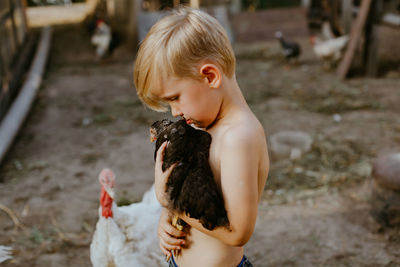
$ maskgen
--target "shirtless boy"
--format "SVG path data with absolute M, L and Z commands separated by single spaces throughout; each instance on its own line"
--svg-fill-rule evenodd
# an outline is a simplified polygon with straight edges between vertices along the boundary
M 230 229 L 220 227 L 210 231 L 206 229 L 195 219 L 190 218 L 184 214 L 176 214 L 190 226 L 189 232 L 179 231 L 171 225 L 171 216 L 175 211 L 164 208 L 159 223 L 158 232 L 161 250 L 170 258 L 170 266 L 189 267 L 206 266 L 223 267 L 252 266 L 243 254 L 243 247 L 249 240 L 255 227 L 258 204 L 268 175 L 269 163 L 266 140 L 263 128 L 248 106 L 242 94 L 235 77 L 235 57 L 226 33 L 220 24 L 212 17 L 201 11 L 188 8 L 182 8 L 163 18 L 152 27 L 140 47 L 135 65 L 134 79 L 138 95 L 147 106 L 158 111 L 166 111 L 169 105 L 173 116 L 185 118 L 188 123 L 204 129 L 212 135 L 209 161 L 217 184 L 220 188 L 224 199 L 230 225 Z M 161 169 L 164 149 L 168 144 L 164 143 L 157 152 L 157 160 L 155 166 L 155 189 L 158 200 L 165 208 L 169 205 L 165 194 L 166 182 L 173 167 L 163 173 Z M 179 250 L 175 257 L 171 256 L 171 250 Z

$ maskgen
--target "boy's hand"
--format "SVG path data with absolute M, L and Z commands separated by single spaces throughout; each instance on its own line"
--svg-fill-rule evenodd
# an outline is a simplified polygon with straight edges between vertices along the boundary
M 158 235 L 160 242 L 160 247 L 163 252 L 167 257 L 168 260 L 171 256 L 171 250 L 180 250 L 181 246 L 185 245 L 185 239 L 186 234 L 184 231 L 180 231 L 174 227 L 171 223 L 171 217 L 167 209 L 163 208 L 161 214 L 158 226 Z
M 168 168 L 164 173 L 162 170 L 162 168 L 164 156 L 165 147 L 166 148 L 168 143 L 166 140 L 159 148 L 157 152 L 155 167 L 155 192 L 158 200 L 162 206 L 167 207 L 169 203 L 168 198 L 166 192 L 166 185 L 168 178 L 176 164 L 174 164 Z

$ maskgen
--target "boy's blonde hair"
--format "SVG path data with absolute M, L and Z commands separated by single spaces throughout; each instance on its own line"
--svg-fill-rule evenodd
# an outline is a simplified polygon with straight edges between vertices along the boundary
M 148 106 L 153 110 L 162 111 L 166 110 L 166 104 L 158 97 L 154 93 L 161 85 L 162 80 L 170 75 L 179 78 L 191 78 L 199 80 L 201 77 L 198 68 L 200 63 L 208 60 L 219 66 L 227 77 L 233 77 L 235 70 L 235 59 L 233 51 L 226 32 L 216 19 L 205 13 L 199 10 L 188 8 L 181 8 L 174 11 L 160 20 L 151 28 L 140 47 L 137 56 L 134 69 L 134 81 L 139 98 Z

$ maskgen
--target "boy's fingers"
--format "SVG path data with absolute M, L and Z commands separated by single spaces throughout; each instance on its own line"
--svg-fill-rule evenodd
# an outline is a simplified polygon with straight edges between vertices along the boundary
M 176 250 L 180 250 L 181 248 L 182 247 L 178 246 L 171 245 L 166 242 L 162 239 L 160 239 L 160 246 L 162 246 L 165 250 L 169 251 Z
M 159 245 L 159 246 L 163 253 L 168 257 L 172 256 L 171 255 L 171 252 L 165 249 L 161 243 L 161 241 Z
M 186 236 L 186 233 L 183 231 L 181 231 L 175 228 L 175 227 L 170 224 L 167 224 L 163 226 L 164 231 L 168 233 L 170 236 L 177 237 L 182 237 Z
M 180 237 L 184 237 L 186 234 L 183 232 L 176 229 L 172 226 L 168 226 L 168 224 L 166 228 L 163 227 L 159 228 L 158 234 L 161 240 L 162 239 L 166 241 L 166 242 L 171 244 L 174 245 L 180 245 L 184 243 L 185 241 L 184 239 L 178 238 Z
M 184 240 L 175 238 L 176 237 L 171 236 L 166 232 L 162 232 L 160 233 L 159 234 L 160 240 L 162 240 L 166 243 L 172 246 L 178 246 L 183 245 Z
M 169 167 L 164 173 L 165 173 L 166 177 L 170 177 L 169 176 L 173 170 L 174 168 L 177 164 L 178 163 L 175 163 Z
M 167 145 L 168 141 L 165 141 L 159 148 L 157 152 L 156 161 L 160 163 L 164 162 L 163 161 L 164 155 L 164 151 Z

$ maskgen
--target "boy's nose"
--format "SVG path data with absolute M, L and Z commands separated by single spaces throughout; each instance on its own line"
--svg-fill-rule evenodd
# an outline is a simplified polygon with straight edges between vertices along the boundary
M 179 109 L 175 107 L 171 107 L 171 113 L 173 117 L 183 116 L 183 114 Z

